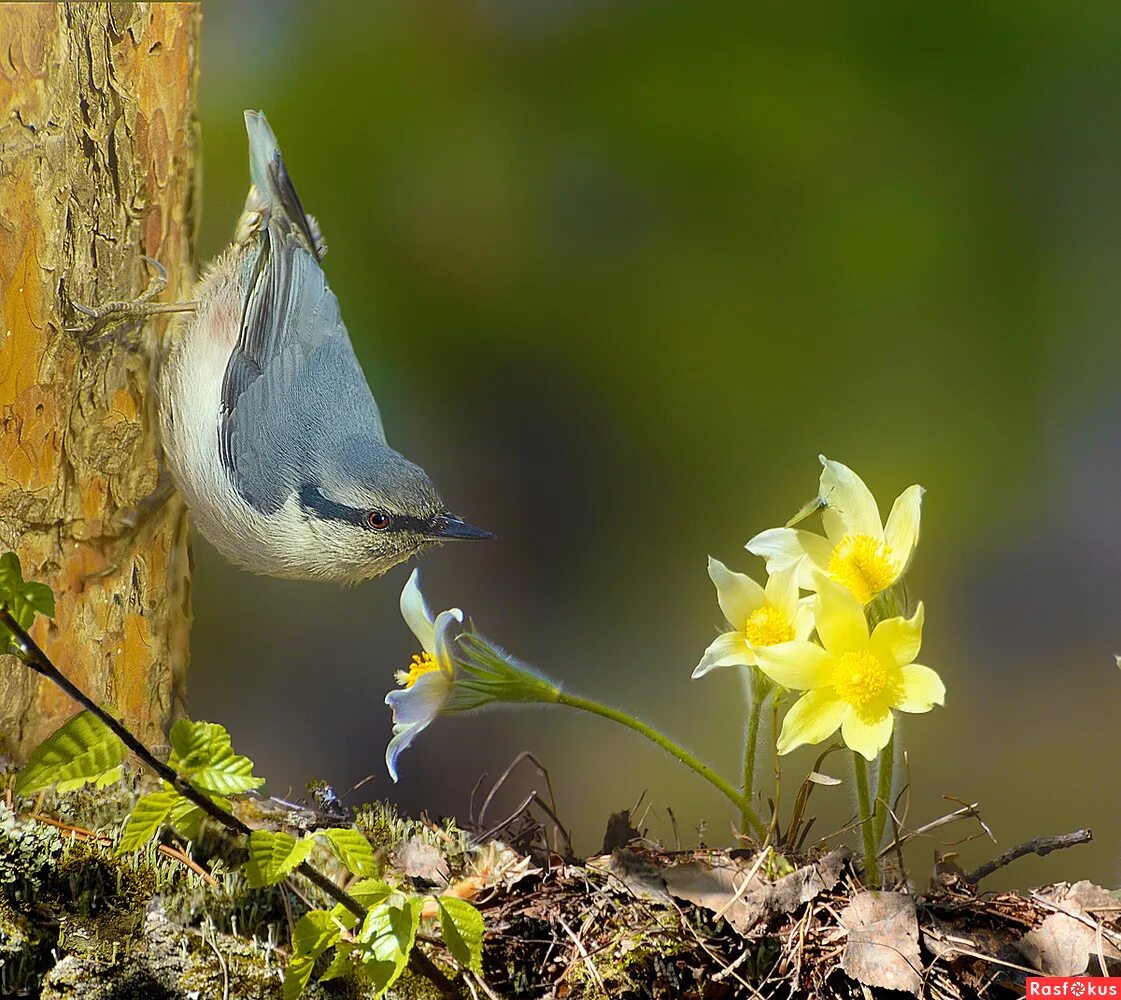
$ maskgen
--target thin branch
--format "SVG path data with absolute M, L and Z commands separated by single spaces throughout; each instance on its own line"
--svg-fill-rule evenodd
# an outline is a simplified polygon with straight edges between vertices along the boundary
M 105 724 L 141 761 L 177 791 L 226 828 L 239 835 L 248 836 L 253 831 L 248 825 L 210 799 L 158 758 L 120 722 L 90 698 L 61 672 L 6 607 L 0 605 L 0 621 L 9 631 L 23 663 L 35 672 L 53 682 L 75 701 Z M 342 905 L 360 920 L 364 920 L 368 912 L 364 906 L 325 875 L 304 861 L 296 870 L 330 897 Z M 452 983 L 422 951 L 413 949 L 409 961 L 414 971 L 426 977 L 445 993 L 452 992 Z
M 999 869 L 1028 854 L 1035 854 L 1042 857 L 1056 850 L 1064 849 L 1092 841 L 1092 831 L 1087 828 L 1052 837 L 1038 837 L 1015 846 L 994 859 L 965 874 L 965 880 L 975 885 Z

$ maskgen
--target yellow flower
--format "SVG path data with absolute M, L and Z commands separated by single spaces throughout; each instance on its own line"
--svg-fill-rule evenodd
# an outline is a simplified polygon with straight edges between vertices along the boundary
M 889 741 L 893 726 L 893 711 L 923 713 L 944 702 L 946 688 L 932 669 L 913 662 L 921 647 L 924 612 L 921 602 L 912 618 L 895 617 L 881 621 L 870 635 L 861 603 L 846 588 L 819 572 L 814 582 L 817 589 L 814 610 L 815 625 L 822 645 L 804 641 L 793 641 L 756 649 L 757 665 L 775 684 L 805 692 L 786 714 L 778 742 L 778 752 L 783 755 L 799 745 L 821 743 L 840 728 L 845 744 L 872 761 Z
M 722 562 L 710 557 L 708 571 L 717 591 L 718 602 L 731 629 L 718 636 L 705 652 L 692 675 L 695 680 L 715 668 L 726 666 L 753 666 L 756 662 L 756 650 L 761 647 L 798 639 L 805 640 L 813 630 L 812 608 L 809 603 L 799 601 L 796 577 L 799 569 L 796 565 L 770 576 L 765 588 L 746 575 L 729 570 Z
M 774 573 L 800 563 L 799 586 L 813 591 L 815 574 L 820 571 L 842 584 L 864 605 L 897 582 L 906 570 L 918 540 L 923 487 L 913 484 L 896 499 L 885 526 L 874 498 L 863 481 L 848 467 L 820 456 L 823 467 L 818 495 L 825 504 L 822 515 L 826 538 L 807 531 L 790 528 L 769 529 L 753 537 L 745 546 L 749 551 L 766 559 L 768 572 Z

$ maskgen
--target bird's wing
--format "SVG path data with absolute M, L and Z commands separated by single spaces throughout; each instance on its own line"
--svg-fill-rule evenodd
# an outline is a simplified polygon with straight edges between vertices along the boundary
M 219 455 L 240 495 L 264 514 L 277 511 L 310 469 L 328 457 L 334 440 L 356 436 L 385 443 L 380 416 L 340 316 L 338 303 L 313 252 L 271 223 L 261 235 L 258 251 L 247 261 L 240 333 L 229 360 L 223 382 L 219 418 Z

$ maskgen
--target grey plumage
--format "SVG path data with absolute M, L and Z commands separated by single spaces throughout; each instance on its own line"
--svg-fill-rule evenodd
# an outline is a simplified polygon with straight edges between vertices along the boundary
M 233 245 L 202 280 L 198 316 L 181 334 L 160 384 L 166 449 L 172 469 L 205 534 L 236 561 L 260 572 L 351 580 L 377 574 L 427 544 L 454 537 L 490 537 L 449 514 L 427 474 L 387 445 L 381 417 L 341 319 L 339 306 L 320 264 L 326 249 L 315 220 L 305 213 L 268 123 L 260 113 L 246 112 L 252 184 Z M 392 524 L 374 529 L 370 516 L 386 515 Z

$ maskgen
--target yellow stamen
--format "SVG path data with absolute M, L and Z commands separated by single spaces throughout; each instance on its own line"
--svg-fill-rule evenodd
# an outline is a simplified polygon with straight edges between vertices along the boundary
M 861 715 L 877 715 L 882 709 L 898 702 L 901 692 L 902 681 L 898 666 L 886 663 L 869 649 L 843 653 L 835 662 L 832 673 L 832 685 L 840 698 L 851 705 Z
M 765 604 L 751 613 L 744 627 L 744 632 L 749 644 L 753 646 L 768 646 L 793 640 L 795 636 L 794 628 L 780 610 Z
M 833 579 L 842 584 L 863 604 L 869 603 L 876 595 L 889 587 L 897 577 L 892 551 L 885 543 L 865 534 L 846 534 L 834 548 L 829 559 L 829 574 Z
M 439 665 L 434 657 L 425 651 L 421 653 L 413 655 L 411 662 L 406 670 L 400 670 L 395 673 L 397 683 L 407 689 L 411 688 L 417 681 L 423 675 L 439 669 Z

